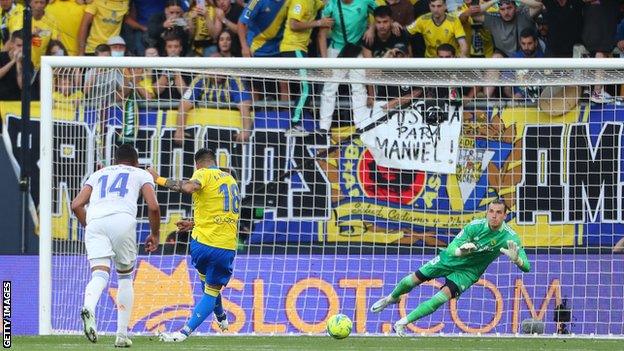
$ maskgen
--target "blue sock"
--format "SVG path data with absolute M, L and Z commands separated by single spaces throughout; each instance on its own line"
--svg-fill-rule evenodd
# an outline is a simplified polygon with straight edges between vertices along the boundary
M 194 331 L 212 312 L 215 306 L 216 297 L 205 293 L 200 301 L 195 307 L 192 314 L 191 318 L 187 322 L 181 332 L 188 335 Z
M 213 311 L 218 320 L 220 321 L 224 318 L 219 318 L 222 317 L 223 317 L 225 313 L 223 307 L 222 302 L 222 298 L 220 293 L 216 298 L 215 303 L 214 309 Z

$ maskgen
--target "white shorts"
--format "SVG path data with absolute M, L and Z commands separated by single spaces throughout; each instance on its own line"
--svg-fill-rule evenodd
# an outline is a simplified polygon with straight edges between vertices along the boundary
M 137 255 L 136 228 L 136 218 L 126 213 L 119 213 L 91 220 L 86 227 L 85 238 L 85 244 L 89 260 L 100 258 L 111 258 L 118 265 L 128 266 L 136 261 Z

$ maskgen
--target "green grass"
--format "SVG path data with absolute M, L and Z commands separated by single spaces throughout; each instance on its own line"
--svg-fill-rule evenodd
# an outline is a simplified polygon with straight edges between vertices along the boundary
M 624 349 L 624 340 L 602 340 L 590 339 L 552 338 L 456 337 L 416 337 L 402 338 L 386 336 L 374 337 L 351 337 L 341 340 L 335 340 L 329 337 L 289 336 L 258 337 L 248 336 L 195 336 L 180 344 L 163 344 L 154 337 L 133 337 L 134 344 L 130 350 L 168 351 L 189 350 L 211 350 L 215 351 L 236 350 L 252 351 L 271 350 L 375 350 L 451 351 L 488 350 L 521 351 L 545 350 L 552 351 L 593 351 L 620 351 Z M 101 337 L 97 344 L 92 344 L 82 336 L 37 336 L 35 337 L 14 337 L 12 349 L 33 351 L 72 350 L 113 350 L 113 337 L 109 336 Z

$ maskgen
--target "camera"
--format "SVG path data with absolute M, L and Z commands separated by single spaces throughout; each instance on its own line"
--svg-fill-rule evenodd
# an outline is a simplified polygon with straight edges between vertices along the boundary
M 187 26 L 187 21 L 183 18 L 177 18 L 173 20 L 173 22 L 174 26 L 185 27 Z
M 437 102 L 428 102 L 425 106 L 425 124 L 432 126 L 437 126 L 449 120 L 448 113 L 444 106 L 440 106 Z

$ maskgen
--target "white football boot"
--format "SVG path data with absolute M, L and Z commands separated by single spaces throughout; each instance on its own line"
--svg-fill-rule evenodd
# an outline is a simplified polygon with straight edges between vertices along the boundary
M 397 335 L 397 336 L 404 337 L 407 335 L 405 330 L 407 325 L 404 320 L 403 318 L 395 323 L 393 328 Z
M 188 336 L 178 331 L 171 333 L 161 333 L 159 336 L 159 340 L 163 342 L 183 342 Z
M 388 305 L 398 303 L 400 300 L 400 298 L 396 299 L 394 299 L 390 296 L 389 296 L 382 298 L 377 301 L 371 306 L 370 311 L 374 313 L 376 313 L 380 312 L 385 309 Z
M 229 323 L 227 317 L 227 315 L 226 314 L 222 320 L 219 320 L 215 315 L 215 318 L 216 322 L 221 331 L 223 332 L 227 331 L 229 327 Z
M 132 341 L 127 336 L 121 335 L 117 335 L 116 338 L 114 345 L 116 347 L 125 347 L 123 348 L 131 347 L 132 345 Z
M 82 320 L 84 333 L 88 340 L 92 342 L 92 343 L 96 343 L 98 338 L 97 334 L 96 323 L 94 313 L 84 306 L 81 310 L 80 315 Z

